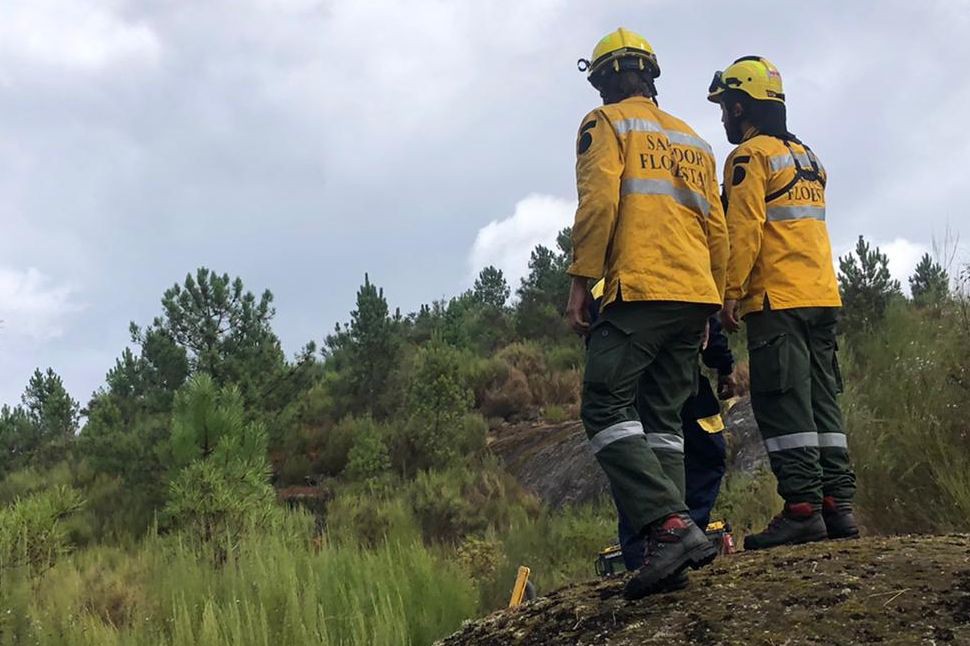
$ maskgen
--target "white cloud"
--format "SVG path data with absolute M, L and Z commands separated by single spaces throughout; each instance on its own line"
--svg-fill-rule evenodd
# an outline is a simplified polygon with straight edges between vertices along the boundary
M 509 284 L 513 289 L 517 287 L 521 278 L 526 275 L 531 250 L 538 245 L 554 246 L 558 232 L 572 223 L 576 206 L 575 202 L 550 195 L 532 194 L 516 203 L 513 215 L 504 219 L 491 222 L 479 230 L 472 248 L 469 259 L 470 271 L 474 277 L 484 266 L 493 265 L 503 271 Z
M 927 245 L 913 242 L 903 238 L 895 238 L 893 241 L 879 245 L 882 250 L 889 258 L 889 269 L 893 278 L 899 280 L 904 292 L 909 293 L 909 285 L 908 281 L 920 259 L 930 249 Z
M 23 63 L 31 63 L 91 71 L 95 71 L 116 62 L 136 60 L 153 60 L 159 55 L 160 45 L 154 32 L 145 24 L 127 22 L 114 11 L 113 3 L 94 0 L 67 2 L 56 0 L 21 0 L 4 4 L 3 19 L 0 23 L 0 78 L 4 71 L 13 71 Z
M 50 279 L 33 267 L 23 271 L 0 267 L 0 337 L 24 338 L 36 341 L 43 341 L 59 337 L 64 334 L 64 323 L 67 315 L 81 308 L 72 300 L 73 290 L 67 286 L 52 285 Z

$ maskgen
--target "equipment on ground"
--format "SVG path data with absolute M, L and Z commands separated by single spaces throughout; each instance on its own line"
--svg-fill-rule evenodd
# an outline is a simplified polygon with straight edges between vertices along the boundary
M 706 528 L 705 533 L 720 556 L 735 553 L 735 548 L 731 526 L 727 521 L 719 520 L 710 522 Z M 600 551 L 594 564 L 597 575 L 607 577 L 626 571 L 620 545 L 614 544 Z
M 784 103 L 785 99 L 781 76 L 776 67 L 768 60 L 758 56 L 747 56 L 738 59 L 730 66 L 723 71 L 716 72 L 709 88 L 708 100 L 716 103 L 720 102 L 720 95 L 726 90 L 735 89 L 745 93 L 755 100 L 769 100 Z

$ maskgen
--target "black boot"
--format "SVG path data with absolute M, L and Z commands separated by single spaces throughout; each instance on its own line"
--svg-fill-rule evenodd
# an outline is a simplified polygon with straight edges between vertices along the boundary
M 704 534 L 693 522 L 688 515 L 680 513 L 671 515 L 655 525 L 650 531 L 646 545 L 644 563 L 628 582 L 624 591 L 624 597 L 629 600 L 635 600 L 651 594 L 679 589 L 686 586 L 686 577 L 680 576 L 687 567 L 699 568 L 710 563 L 716 556 L 716 550 Z
M 822 515 L 827 531 L 828 539 L 850 539 L 859 537 L 859 529 L 855 519 L 851 502 L 844 501 L 838 502 L 833 497 L 827 496 L 823 499 Z
M 787 503 L 782 513 L 774 518 L 765 530 L 758 534 L 746 536 L 744 542 L 744 550 L 759 550 L 784 545 L 791 545 L 823 540 L 828 537 L 825 524 L 819 510 L 810 503 Z

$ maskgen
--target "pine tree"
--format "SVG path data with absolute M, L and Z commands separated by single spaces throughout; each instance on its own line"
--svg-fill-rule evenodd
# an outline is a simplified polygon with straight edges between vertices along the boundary
M 510 295 L 510 289 L 502 271 L 490 265 L 481 270 L 473 286 L 472 294 L 475 301 L 484 306 L 498 310 L 503 309 Z
M 248 406 L 258 410 L 263 409 L 263 400 L 285 374 L 286 364 L 279 340 L 273 332 L 270 324 L 275 312 L 272 293 L 266 289 L 258 300 L 252 292 L 246 291 L 240 278 L 230 279 L 228 274 L 219 275 L 202 266 L 194 276 L 189 274 L 182 285 L 175 284 L 162 295 L 164 315 L 156 318 L 144 332 L 132 323 L 132 339 L 144 347 L 157 345 L 159 353 L 171 354 L 163 364 L 168 368 L 154 377 L 175 386 L 181 375 L 179 350 L 171 348 L 172 343 L 184 352 L 190 373 L 205 372 L 221 385 L 234 384 L 239 387 Z
M 22 402 L 27 416 L 37 428 L 42 440 L 48 440 L 73 438 L 78 428 L 79 414 L 79 405 L 66 390 L 60 377 L 49 367 L 45 373 L 37 369 L 33 374 L 22 397 Z
M 327 363 L 339 373 L 347 392 L 349 412 L 358 413 L 370 412 L 379 418 L 388 414 L 385 398 L 389 376 L 396 367 L 401 347 L 401 319 L 399 311 L 392 317 L 382 289 L 370 282 L 369 275 L 365 274 L 365 280 L 357 294 L 356 307 L 351 313 L 351 323 L 345 328 L 338 325 L 334 333 L 326 338 L 326 354 L 331 360 Z
M 529 263 L 529 274 L 524 278 L 518 291 L 519 301 L 516 311 L 517 326 L 520 336 L 528 338 L 566 338 L 570 335 L 562 319 L 568 298 L 570 279 L 566 273 L 571 257 L 571 230 L 567 228 L 561 231 L 557 238 L 557 252 L 539 244 L 532 252 Z
M 278 514 L 273 489 L 269 482 L 270 468 L 267 456 L 267 434 L 260 422 L 246 422 L 243 398 L 235 386 L 219 388 L 208 374 L 202 373 L 191 378 L 176 395 L 169 448 L 171 475 L 166 513 L 173 524 L 189 529 L 202 541 L 218 541 L 220 549 L 231 547 L 239 536 L 250 528 L 272 522 Z
M 854 252 L 839 259 L 840 269 L 838 278 L 842 294 L 843 306 L 843 327 L 846 332 L 853 333 L 870 330 L 881 321 L 890 302 L 895 298 L 901 297 L 900 283 L 896 280 L 892 279 L 888 267 L 888 257 L 880 251 L 878 247 L 871 248 L 860 235 Z
M 926 306 L 939 304 L 946 299 L 949 293 L 950 282 L 948 274 L 941 265 L 933 261 L 929 253 L 925 253 L 915 269 L 915 273 L 909 278 L 909 283 L 913 300 L 917 306 Z

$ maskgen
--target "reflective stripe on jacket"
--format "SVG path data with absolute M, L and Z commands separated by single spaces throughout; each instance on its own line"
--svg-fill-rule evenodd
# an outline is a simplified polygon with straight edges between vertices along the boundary
M 730 236 L 730 261 L 728 265 L 725 298 L 741 301 L 741 316 L 763 310 L 766 297 L 772 309 L 841 306 L 826 223 L 825 172 L 814 153 L 796 141 L 788 142 L 766 135 L 755 135 L 738 146 L 726 160 L 724 174 L 727 224 Z M 797 168 L 803 170 L 803 177 L 796 181 Z
M 573 259 L 568 274 L 593 279 L 605 277 L 604 307 L 621 295 L 624 301 L 659 300 L 719 304 L 722 300 L 728 251 L 726 225 L 718 192 L 714 159 L 710 146 L 684 123 L 659 109 L 650 99 L 635 97 L 596 109 L 583 120 L 577 140 L 577 183 L 579 202 L 572 233 Z

